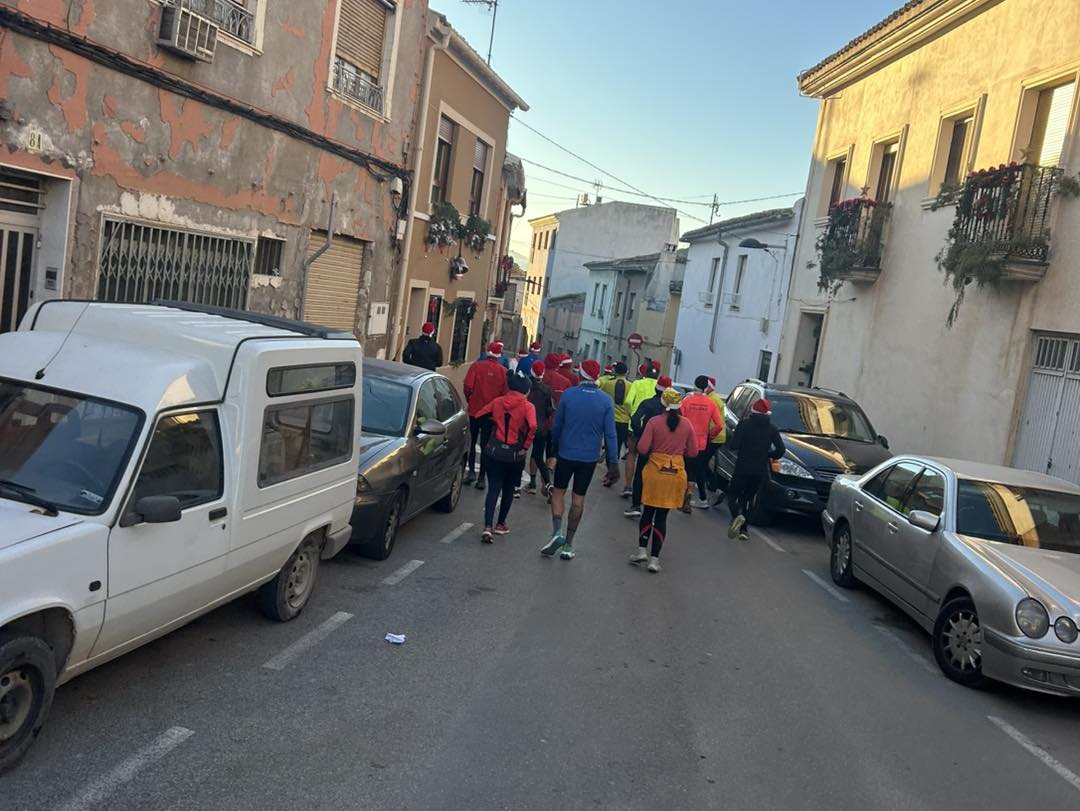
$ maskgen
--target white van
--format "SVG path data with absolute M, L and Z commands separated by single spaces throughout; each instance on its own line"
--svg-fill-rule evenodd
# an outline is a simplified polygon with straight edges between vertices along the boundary
M 0 772 L 13 765 L 29 747 L 43 723 L 57 685 L 168 632 L 239 595 L 256 589 L 263 612 L 282 622 L 298 616 L 311 595 L 320 559 L 333 556 L 348 542 L 357 479 L 360 426 L 362 350 L 354 336 L 269 316 L 183 304 L 125 305 L 57 300 L 42 302 L 27 312 L 19 331 L 0 335 Z

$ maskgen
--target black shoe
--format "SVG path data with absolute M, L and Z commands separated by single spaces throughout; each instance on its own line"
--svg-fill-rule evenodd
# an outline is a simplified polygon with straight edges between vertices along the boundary
M 485 488 L 485 482 L 483 478 L 478 478 L 475 483 L 475 489 L 482 492 Z
M 475 473 L 472 471 L 467 471 L 463 479 L 463 484 L 466 485 L 473 483 L 476 479 Z

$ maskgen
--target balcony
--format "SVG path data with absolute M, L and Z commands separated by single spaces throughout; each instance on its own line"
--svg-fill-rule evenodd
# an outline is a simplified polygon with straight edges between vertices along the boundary
M 836 287 L 844 281 L 873 284 L 880 276 L 885 227 L 892 205 L 867 198 L 854 198 L 836 203 L 831 207 L 826 225 L 816 244 L 819 260 L 819 287 L 823 290 Z
M 383 110 L 383 88 L 370 77 L 364 74 L 351 64 L 339 58 L 335 58 L 333 73 L 333 86 L 335 91 L 352 100 L 381 114 Z
M 213 21 L 219 26 L 221 31 L 250 45 L 254 45 L 256 32 L 254 14 L 243 6 L 229 0 L 187 0 L 186 6 L 193 11 Z

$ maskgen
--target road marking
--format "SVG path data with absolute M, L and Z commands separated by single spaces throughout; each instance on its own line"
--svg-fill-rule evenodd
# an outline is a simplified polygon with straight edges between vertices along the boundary
M 281 671 L 295 658 L 312 647 L 354 616 L 353 614 L 345 612 L 337 612 L 327 620 L 309 632 L 287 647 L 278 654 L 263 664 L 264 668 L 277 671 Z
M 192 730 L 177 726 L 169 729 L 151 743 L 122 762 L 109 772 L 86 786 L 61 807 L 61 811 L 80 811 L 99 805 L 124 784 L 130 782 L 140 771 L 158 761 L 194 734 Z
M 382 580 L 383 585 L 393 586 L 398 584 L 414 571 L 423 565 L 424 561 L 420 560 L 411 560 L 387 577 Z
M 765 543 L 777 552 L 786 553 L 786 550 L 782 547 L 766 533 L 758 528 L 757 532 Z
M 807 569 L 802 569 L 803 573 L 830 595 L 842 603 L 849 603 L 850 601 L 848 597 L 844 595 L 813 572 Z
M 899 648 L 906 656 L 914 661 L 923 669 L 929 673 L 936 676 L 938 673 L 937 669 L 924 657 L 908 646 L 908 644 L 898 635 L 889 629 L 875 623 L 873 623 L 873 627 L 881 634 Z
M 1069 769 L 1043 749 L 1034 743 L 1017 729 L 998 717 L 992 716 L 987 716 L 988 720 L 1008 735 L 1017 743 L 1055 772 L 1075 789 L 1080 790 L 1080 777 Z
M 474 524 L 469 522 L 463 523 L 440 540 L 440 543 L 446 544 L 450 544 L 474 526 Z

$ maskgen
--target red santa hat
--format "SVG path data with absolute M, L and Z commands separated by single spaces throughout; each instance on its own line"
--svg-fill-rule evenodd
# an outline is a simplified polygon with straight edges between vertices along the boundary
M 435 331 L 435 325 L 431 322 L 426 322 L 422 327 L 422 334 L 428 336 L 432 336 Z
M 672 381 L 670 377 L 666 376 L 659 376 L 656 382 L 656 390 L 661 391 L 672 387 Z
M 530 344 L 529 348 L 530 352 L 538 354 L 541 351 L 542 347 L 539 341 L 535 341 Z
M 517 356 L 519 359 L 524 358 L 528 356 L 528 352 L 524 347 L 518 350 Z
M 751 409 L 752 413 L 765 415 L 767 416 L 771 415 L 771 404 L 769 400 L 763 398 L 757 400 L 752 404 Z
M 570 355 L 563 355 L 560 360 L 560 366 L 571 366 L 573 361 Z
M 539 379 L 543 377 L 546 371 L 544 363 L 540 361 L 535 361 L 530 368 L 530 373 L 533 378 Z
M 488 345 L 488 354 L 495 357 L 501 356 L 505 345 L 500 341 L 494 341 Z
M 595 381 L 600 375 L 600 366 L 597 361 L 589 359 L 582 362 L 580 369 L 581 376 L 588 381 Z

